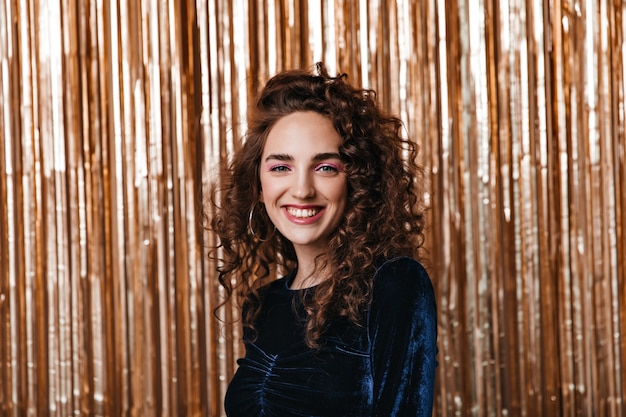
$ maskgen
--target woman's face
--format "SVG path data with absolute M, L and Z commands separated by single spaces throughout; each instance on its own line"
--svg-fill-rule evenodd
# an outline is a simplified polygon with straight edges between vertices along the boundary
M 347 198 L 347 180 L 339 153 L 342 138 L 334 128 L 330 120 L 315 112 L 297 112 L 286 116 L 277 121 L 268 134 L 261 158 L 260 169 L 261 194 L 260 199 L 265 205 L 269 217 L 281 234 L 291 241 L 298 257 L 305 255 L 317 255 L 327 250 L 328 241 L 343 217 Z

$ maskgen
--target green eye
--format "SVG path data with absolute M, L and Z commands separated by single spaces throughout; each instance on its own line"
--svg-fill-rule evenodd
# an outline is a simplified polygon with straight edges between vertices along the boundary
M 321 164 L 315 169 L 318 171 L 327 173 L 338 172 L 339 172 L 339 168 L 332 164 Z
M 274 165 L 276 166 L 272 166 L 269 170 L 272 172 L 285 172 L 289 170 L 289 167 L 285 165 Z

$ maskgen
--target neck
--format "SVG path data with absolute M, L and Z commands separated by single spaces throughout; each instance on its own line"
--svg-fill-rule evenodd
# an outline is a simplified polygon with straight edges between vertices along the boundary
M 325 264 L 325 259 L 328 246 L 324 244 L 316 246 L 307 245 L 303 246 L 298 245 L 294 245 L 298 262 L 298 271 L 291 284 L 291 289 L 300 289 L 312 287 L 324 281 L 330 276 L 330 272 Z
M 314 286 L 324 281 L 329 275 L 328 268 L 324 264 L 324 258 L 318 254 L 314 256 L 298 256 L 298 269 L 291 286 L 292 289 L 302 289 Z

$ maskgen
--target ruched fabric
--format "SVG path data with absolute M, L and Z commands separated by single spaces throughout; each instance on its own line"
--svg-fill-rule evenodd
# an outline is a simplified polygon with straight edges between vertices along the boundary
M 288 289 L 294 273 L 271 283 L 264 292 L 263 307 L 256 324 L 259 333 L 253 343 L 250 331 L 244 331 L 245 357 L 238 361 L 239 367 L 230 384 L 225 399 L 225 406 L 228 417 L 304 416 L 385 417 L 416 416 L 432 416 L 437 347 L 436 305 L 432 284 L 424 268 L 415 260 L 404 257 L 388 261 L 379 268 L 374 278 L 373 299 L 362 326 L 356 326 L 344 320 L 337 320 L 329 326 L 321 349 L 309 349 L 303 341 L 303 312 L 298 291 Z

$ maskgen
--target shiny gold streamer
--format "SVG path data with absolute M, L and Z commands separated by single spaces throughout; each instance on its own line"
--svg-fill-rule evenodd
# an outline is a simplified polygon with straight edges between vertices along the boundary
M 407 134 L 417 142 L 428 177 L 425 193 L 430 219 L 427 235 L 428 264 L 439 299 L 439 359 L 435 416 L 626 416 L 626 172 L 625 107 L 626 5 L 604 0 L 506 0 L 498 2 L 479 0 L 331 0 L 85 1 L 5 0 L 0 6 L 0 380 L 0 415 L 223 416 L 222 398 L 241 351 L 235 305 L 213 312 L 223 295 L 215 279 L 215 262 L 207 255 L 217 238 L 203 227 L 212 214 L 206 192 L 211 182 L 219 182 L 219 166 L 238 147 L 246 126 L 246 107 L 268 76 L 284 68 L 305 67 L 323 59 L 332 72 L 346 72 L 355 83 L 375 89 L 382 104 L 405 121 Z

